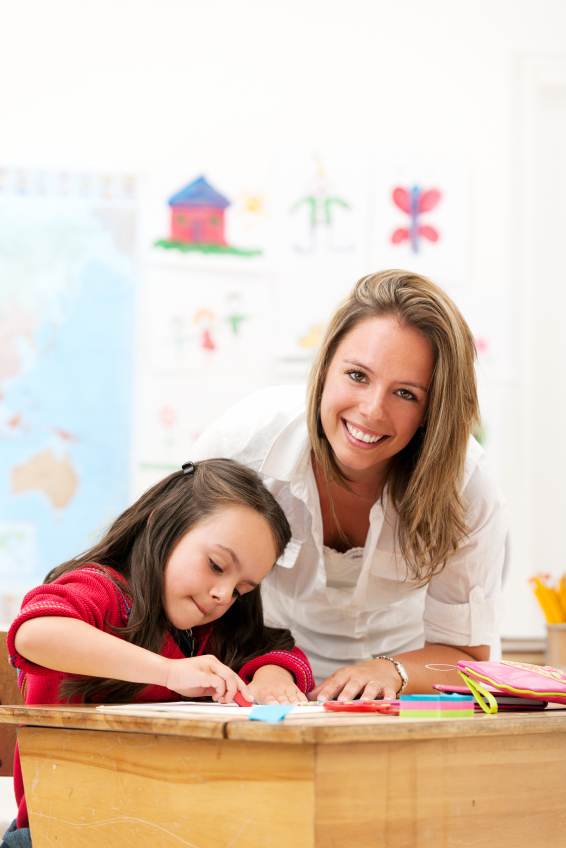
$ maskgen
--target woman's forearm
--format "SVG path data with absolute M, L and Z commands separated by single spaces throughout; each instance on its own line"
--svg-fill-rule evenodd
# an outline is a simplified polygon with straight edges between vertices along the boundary
M 425 643 L 424 648 L 391 656 L 404 665 L 408 678 L 408 683 L 405 694 L 431 694 L 437 692 L 431 687 L 439 683 L 451 686 L 462 685 L 462 680 L 455 669 L 459 660 L 484 661 L 489 659 L 489 646 L 469 647 L 455 647 L 438 644 Z M 379 697 L 394 699 L 401 688 L 403 680 L 395 664 L 385 657 L 380 657 L 358 665 L 348 666 L 339 669 L 312 690 L 308 696 L 310 700 L 329 700 L 333 699 L 346 700 L 360 696 L 369 700 Z
M 166 686 L 169 663 L 167 659 L 100 630 L 78 619 L 46 616 L 27 620 L 21 624 L 16 633 L 15 646 L 19 654 L 35 664 L 61 672 L 122 680 L 132 682 Z
M 409 682 L 404 694 L 425 693 L 435 693 L 434 684 L 441 684 L 449 686 L 459 686 L 464 685 L 461 677 L 454 668 L 460 660 L 479 661 L 489 661 L 490 646 L 462 647 L 456 647 L 431 643 L 425 643 L 425 648 L 394 655 L 395 659 L 402 663 L 406 669 Z

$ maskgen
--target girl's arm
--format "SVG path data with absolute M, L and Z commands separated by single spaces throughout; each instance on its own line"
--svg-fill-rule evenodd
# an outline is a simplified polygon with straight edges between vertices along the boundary
M 130 682 L 159 685 L 189 697 L 209 696 L 222 703 L 230 702 L 238 689 L 249 702 L 253 699 L 246 685 L 236 674 L 211 655 L 175 660 L 164 657 L 120 639 L 78 619 L 54 616 L 44 616 L 23 621 L 15 635 L 15 647 L 18 653 L 33 663 L 60 672 L 121 680 Z

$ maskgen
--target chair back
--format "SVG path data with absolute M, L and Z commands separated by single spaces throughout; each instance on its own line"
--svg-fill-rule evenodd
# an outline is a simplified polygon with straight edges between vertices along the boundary
M 7 649 L 7 633 L 0 631 L 0 702 L 3 706 L 24 704 L 24 700 L 18 687 L 16 670 L 10 664 Z M 0 776 L 13 776 L 13 768 L 14 754 L 17 737 L 17 725 L 0 723 Z

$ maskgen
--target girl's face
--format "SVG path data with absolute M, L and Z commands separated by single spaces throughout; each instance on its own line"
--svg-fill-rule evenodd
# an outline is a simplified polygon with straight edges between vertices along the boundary
M 251 591 L 268 574 L 276 558 L 276 549 L 267 521 L 252 510 L 242 507 L 228 507 L 197 525 L 183 536 L 175 546 L 165 569 L 165 608 L 168 621 L 180 630 L 211 622 L 221 617 L 239 596 Z
M 340 343 L 326 373 L 321 402 L 321 422 L 340 469 L 352 481 L 369 482 L 386 471 L 390 459 L 408 444 L 426 417 L 427 393 L 435 364 L 432 350 L 427 340 L 414 328 L 402 327 L 395 317 L 369 318 L 358 324 Z

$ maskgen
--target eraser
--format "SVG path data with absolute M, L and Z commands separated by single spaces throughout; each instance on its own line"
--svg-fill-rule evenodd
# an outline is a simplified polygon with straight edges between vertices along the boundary
M 238 690 L 233 697 L 233 701 L 241 707 L 249 707 L 254 706 L 252 702 L 246 700 L 240 691 Z

